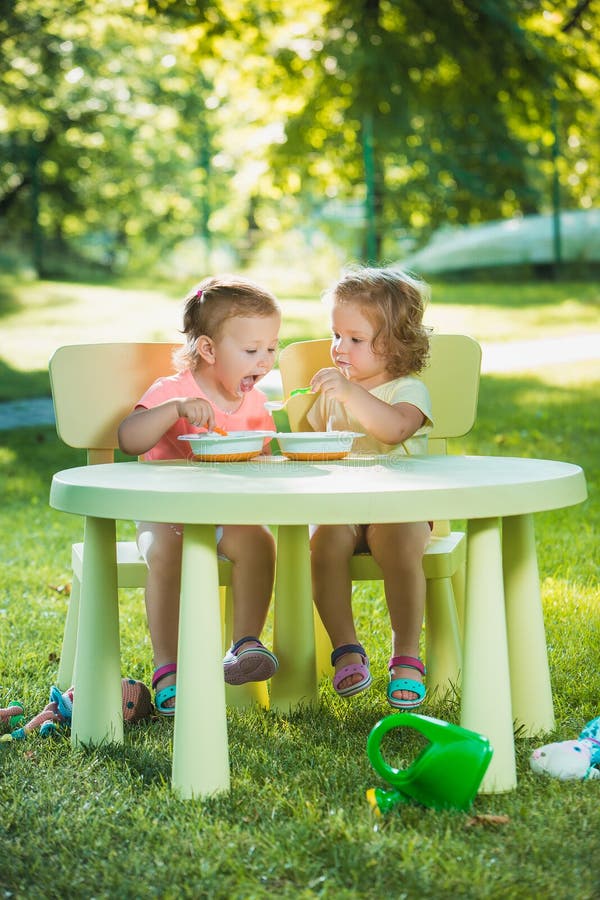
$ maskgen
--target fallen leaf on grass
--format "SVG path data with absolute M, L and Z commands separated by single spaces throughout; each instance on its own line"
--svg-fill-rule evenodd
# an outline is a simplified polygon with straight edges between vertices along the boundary
M 503 815 L 480 814 L 470 817 L 466 822 L 466 827 L 479 826 L 492 826 L 505 825 L 510 822 L 510 817 Z
M 66 583 L 61 585 L 47 585 L 50 589 L 55 591 L 60 594 L 64 594 L 68 597 L 71 593 L 71 583 Z

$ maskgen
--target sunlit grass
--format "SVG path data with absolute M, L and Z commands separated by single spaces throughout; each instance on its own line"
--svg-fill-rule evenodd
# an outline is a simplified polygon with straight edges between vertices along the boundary
M 587 900 L 600 896 L 597 782 L 564 783 L 532 775 L 527 758 L 542 741 L 575 738 L 586 721 L 600 714 L 600 600 L 597 538 L 600 528 L 599 420 L 600 363 L 584 362 L 482 378 L 477 424 L 470 435 L 453 443 L 452 451 L 562 459 L 583 466 L 590 498 L 579 506 L 535 515 L 540 577 L 557 723 L 552 735 L 517 740 L 518 790 L 476 798 L 473 812 L 507 815 L 511 821 L 501 828 L 468 827 L 466 814 L 402 807 L 378 822 L 365 801 L 365 790 L 381 783 L 368 763 L 364 746 L 372 725 L 389 711 L 384 698 L 389 632 L 380 585 L 359 584 L 354 599 L 359 633 L 368 646 L 374 677 L 372 690 L 347 702 L 335 697 L 328 682 L 321 684 L 321 706 L 285 716 L 262 710 L 228 711 L 232 788 L 230 794 L 199 802 L 179 802 L 170 791 L 172 721 L 152 721 L 126 730 L 124 746 L 74 751 L 65 737 L 45 740 L 34 734 L 25 743 L 0 744 L 1 809 L 0 824 L 0 885 L 6 897 L 57 898 L 200 898 L 242 900 L 269 898 L 352 900 L 385 897 L 434 900 L 461 898 Z M 62 446 L 51 427 L 0 432 L 0 541 L 2 564 L 0 587 L 0 705 L 20 698 L 31 715 L 44 706 L 56 674 L 70 578 L 70 544 L 82 536 L 82 520 L 49 509 L 48 490 L 54 471 L 83 463 L 83 453 Z M 151 655 L 141 591 L 120 594 L 122 673 L 151 681 Z M 423 713 L 457 722 L 459 697 L 431 698 Z M 94 318 L 102 293 L 80 306 L 76 286 L 62 295 L 65 309 Z M 286 301 L 297 337 L 315 337 L 314 322 L 301 319 L 302 302 Z M 14 309 L 0 320 L 2 347 L 11 345 L 3 323 L 20 330 Z M 417 752 L 418 743 L 408 738 L 400 747 L 406 760 Z M 97 334 L 91 320 L 70 327 Z M 120 536 L 131 536 L 132 523 L 119 523 Z M 531 302 L 529 312 L 547 310 L 548 304 Z M 506 311 L 521 322 L 522 308 Z M 53 308 L 50 284 L 45 301 Z M 27 379 L 27 360 L 18 358 Z M 143 313 L 143 292 L 136 311 Z
M 118 285 L 90 285 L 65 282 L 20 282 L 5 278 L 0 281 L 0 359 L 12 369 L 22 372 L 45 369 L 50 356 L 58 346 L 69 343 L 127 340 L 179 340 L 183 297 L 189 285 L 126 288 Z M 600 289 L 592 284 L 539 283 L 526 285 L 467 284 L 463 286 L 434 284 L 431 302 L 426 312 L 426 322 L 440 331 L 467 333 L 481 341 L 519 340 L 528 337 L 547 337 L 599 329 Z M 291 293 L 282 301 L 284 317 L 281 335 L 283 343 L 297 339 L 326 336 L 329 332 L 327 312 L 318 296 L 295 296 Z

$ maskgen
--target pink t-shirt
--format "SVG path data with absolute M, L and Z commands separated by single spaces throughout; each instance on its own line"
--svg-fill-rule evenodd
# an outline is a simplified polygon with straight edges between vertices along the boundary
M 233 413 L 227 414 L 211 403 L 215 416 L 215 425 L 229 432 L 236 431 L 261 430 L 276 431 L 272 415 L 263 407 L 267 396 L 255 387 L 243 395 L 241 406 Z M 190 397 L 208 399 L 196 382 L 190 370 L 185 370 L 174 375 L 160 378 L 151 385 L 136 405 L 136 409 L 141 408 L 152 408 L 168 400 L 180 397 Z M 157 444 L 142 456 L 145 461 L 186 458 L 192 458 L 189 442 L 177 440 L 179 435 L 195 433 L 204 433 L 206 429 L 193 426 L 184 418 L 180 418 L 162 437 Z

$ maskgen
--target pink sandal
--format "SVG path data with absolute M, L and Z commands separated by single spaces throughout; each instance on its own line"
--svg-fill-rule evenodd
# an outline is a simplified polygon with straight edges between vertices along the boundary
M 246 636 L 234 643 L 227 652 L 223 661 L 225 682 L 232 685 L 238 685 L 246 683 L 268 680 L 274 675 L 279 666 L 276 656 L 267 649 L 256 637 Z M 239 650 L 241 646 L 248 642 L 256 642 L 259 646 L 252 646 L 245 650 Z
M 369 667 L 369 661 L 362 645 L 345 644 L 340 646 L 333 651 L 331 655 L 331 663 L 333 667 L 339 658 L 347 654 L 354 653 L 360 654 L 363 660 L 362 664 L 351 664 L 343 667 L 334 674 L 333 681 L 333 685 L 334 689 L 339 696 L 345 697 L 349 697 L 367 689 L 372 682 L 372 678 Z M 345 688 L 338 687 L 342 681 L 349 676 L 354 674 L 361 675 L 361 680 Z

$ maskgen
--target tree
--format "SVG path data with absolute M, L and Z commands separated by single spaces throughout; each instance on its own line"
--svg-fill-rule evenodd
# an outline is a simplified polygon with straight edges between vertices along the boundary
M 176 241 L 195 233 L 207 214 L 208 184 L 202 164 L 212 133 L 205 100 L 211 89 L 193 62 L 194 35 L 169 33 L 141 15 L 141 9 L 127 7 L 115 12 L 111 3 L 63 5 L 52 0 L 29 3 L 19 1 L 8 6 L 0 31 L 3 117 L 0 138 L 5 151 L 0 169 L 0 204 L 6 230 L 20 230 L 23 221 L 30 222 L 30 194 L 35 172 L 40 181 L 39 224 L 56 245 L 88 243 L 88 251 L 109 264 L 121 254 L 138 254 L 154 247 L 154 258 Z
M 365 200 L 365 138 L 373 142 L 374 170 L 372 181 L 379 257 L 384 235 L 419 234 L 423 241 L 440 224 L 470 222 L 513 214 L 539 211 L 549 200 L 547 182 L 539 173 L 539 157 L 549 150 L 551 85 L 560 82 L 564 113 L 577 120 L 584 93 L 582 72 L 589 80 L 599 45 L 590 41 L 590 22 L 582 18 L 581 25 L 588 33 L 587 42 L 567 42 L 554 22 L 553 3 L 540 12 L 537 5 L 502 0 L 492 3 L 469 0 L 439 5 L 435 0 L 345 0 L 331 4 L 320 30 L 312 36 L 311 53 L 302 60 L 291 44 L 278 56 L 290 79 L 302 77 L 306 86 L 304 105 L 286 121 L 286 143 L 274 148 L 273 167 L 280 182 L 285 182 L 290 168 L 303 173 L 297 193 Z
M 60 247 L 79 248 L 111 265 L 121 258 L 146 268 L 179 242 L 196 235 L 251 253 L 258 234 L 269 236 L 298 224 L 328 230 L 337 241 L 346 222 L 358 211 L 364 240 L 358 254 L 371 259 L 397 257 L 402 240 L 424 241 L 435 228 L 549 209 L 553 174 L 559 179 L 563 205 L 589 207 L 597 194 L 600 150 L 593 136 L 598 133 L 600 52 L 598 0 L 580 0 L 567 10 L 555 0 L 363 0 L 254 0 L 132 0 L 128 4 L 74 2 L 64 6 L 56 0 L 0 0 L 0 229 L 36 245 L 36 234 Z

